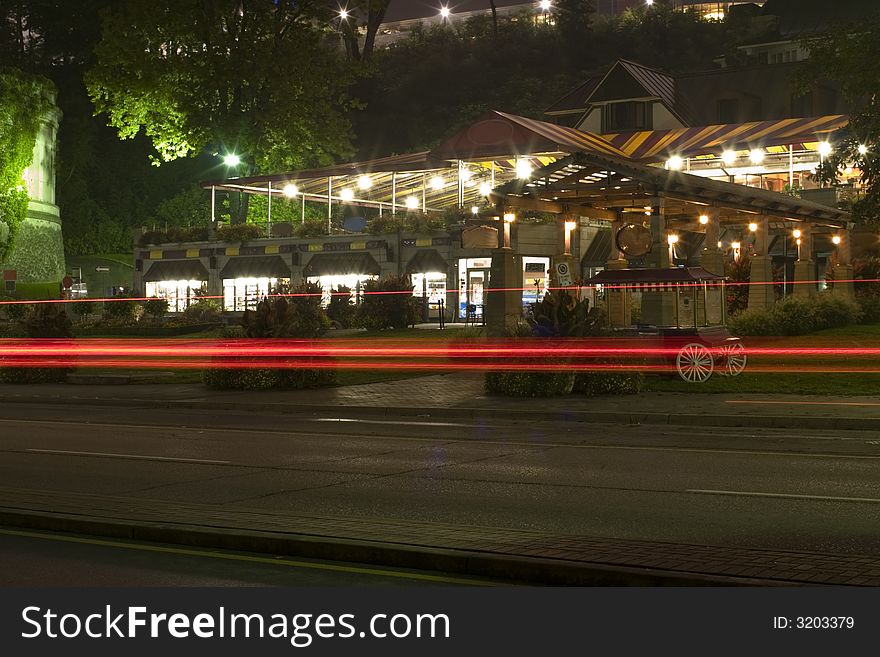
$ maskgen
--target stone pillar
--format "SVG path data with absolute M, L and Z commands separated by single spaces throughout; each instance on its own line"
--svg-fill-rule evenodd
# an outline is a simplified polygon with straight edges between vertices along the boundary
M 505 337 L 515 328 L 522 315 L 522 292 L 518 289 L 522 287 L 522 266 L 511 248 L 498 248 L 493 253 L 489 284 L 486 291 L 487 296 L 485 306 L 487 335 L 491 337 Z
M 721 232 L 720 213 L 719 208 L 708 208 L 705 213 L 709 218 L 709 222 L 706 226 L 706 235 L 703 248 L 700 255 L 700 265 L 709 272 L 718 275 L 724 275 L 724 265 L 722 251 L 718 247 Z M 719 285 L 708 286 L 705 296 L 703 290 L 697 290 L 697 318 L 704 318 L 708 325 L 720 325 L 723 321 L 723 313 L 722 306 L 725 302 L 723 288 Z
M 677 292 L 642 292 L 641 322 L 659 326 L 673 326 L 676 322 L 676 314 Z M 647 258 L 648 269 L 669 269 L 671 264 L 670 250 L 667 227 L 662 205 L 654 207 L 650 221 L 652 240 L 652 249 Z
M 812 228 L 810 224 L 804 223 L 800 226 L 801 234 L 801 243 L 798 250 L 798 259 L 795 264 L 794 271 L 794 283 L 793 294 L 794 298 L 807 299 L 814 297 L 817 291 L 817 285 L 815 281 L 815 263 L 812 258 L 813 250 Z
M 748 310 L 764 310 L 774 306 L 775 298 L 773 283 L 772 258 L 768 253 L 769 237 L 769 222 L 767 218 L 762 218 L 757 221 L 758 227 L 755 237 L 755 254 L 751 256 L 748 305 Z
M 632 324 L 632 295 L 631 291 L 620 288 L 605 290 L 606 309 L 610 326 L 615 327 L 628 326 Z M 617 233 L 626 223 L 619 219 L 612 223 L 612 236 L 610 260 L 606 264 L 605 269 L 610 270 L 620 270 L 629 268 L 628 263 L 617 247 L 616 237 Z
M 849 227 L 840 231 L 838 234 L 841 240 L 837 247 L 837 260 L 833 268 L 833 273 L 834 281 L 833 288 L 833 293 L 849 299 L 854 299 L 853 271 L 851 250 L 852 238 L 852 231 Z

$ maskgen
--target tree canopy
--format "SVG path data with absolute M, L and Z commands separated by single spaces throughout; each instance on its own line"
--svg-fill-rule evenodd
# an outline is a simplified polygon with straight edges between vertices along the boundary
M 104 113 L 121 138 L 130 139 L 143 132 L 153 144 L 157 164 L 207 151 L 239 154 L 247 172 L 328 164 L 351 153 L 351 128 L 346 114 L 352 102 L 346 93 L 353 74 L 333 41 L 339 37 L 321 27 L 327 4 L 320 2 L 272 2 L 265 0 L 128 0 L 105 11 L 101 39 L 96 47 L 97 63 L 86 75 L 86 84 L 97 113 Z
M 833 33 L 809 40 L 807 44 L 811 53 L 811 66 L 800 82 L 808 84 L 823 79 L 836 80 L 855 111 L 851 113 L 849 127 L 833 140 L 834 151 L 824 161 L 816 174 L 824 182 L 837 183 L 842 170 L 853 165 L 861 171 L 861 179 L 867 189 L 865 195 L 854 202 L 852 209 L 855 218 L 876 225 L 880 225 L 880 139 L 880 100 L 877 95 L 880 85 L 880 12 L 857 25 L 842 26 Z

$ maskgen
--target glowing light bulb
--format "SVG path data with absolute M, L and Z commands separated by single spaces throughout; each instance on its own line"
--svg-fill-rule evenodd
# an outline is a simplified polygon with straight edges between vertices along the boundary
M 794 229 L 792 233 L 793 237 L 797 239 L 799 239 L 800 238 L 802 234 L 801 230 L 797 229 Z
M 868 149 L 867 145 L 863 144 L 859 144 L 857 149 L 859 154 L 862 155 L 866 155 L 868 151 Z
M 737 153 L 732 150 L 725 150 L 721 155 L 722 162 L 727 166 L 733 165 L 737 159 Z
M 491 183 L 485 182 L 480 184 L 479 189 L 479 194 L 485 197 L 490 196 L 492 189 Z
M 407 208 L 412 210 L 417 209 L 420 205 L 419 199 L 415 196 L 409 196 L 406 200 L 406 204 Z
M 471 209 L 471 213 L 474 215 L 478 215 L 479 213 L 479 207 L 477 206 L 472 206 Z
M 702 225 L 707 225 L 709 222 L 709 216 L 705 214 L 701 214 L 699 218 L 699 223 Z
M 667 169 L 676 171 L 681 170 L 684 164 L 683 158 L 677 155 L 673 155 L 667 160 L 666 165 Z
M 842 242 L 841 237 L 838 235 L 833 235 L 832 240 L 833 244 L 838 245 Z
M 750 151 L 749 156 L 750 160 L 753 164 L 758 165 L 764 161 L 765 155 L 764 151 L 761 149 L 754 149 Z
M 299 192 L 298 188 L 295 184 L 289 183 L 284 186 L 282 190 L 284 195 L 289 198 L 292 198 L 297 196 Z
M 819 143 L 817 148 L 819 155 L 823 157 L 828 157 L 833 151 L 833 147 L 828 141 L 824 141 Z
M 754 222 L 750 222 L 748 226 L 750 232 L 757 232 L 758 228 L 758 224 Z
M 366 175 L 361 175 L 358 180 L 358 187 L 362 190 L 367 190 L 371 188 L 373 184 L 371 178 Z
M 678 235 L 672 234 L 667 237 L 667 241 L 669 245 L 673 245 L 677 243 L 678 243 L 679 239 Z
M 516 172 L 517 178 L 524 179 L 528 179 L 532 176 L 533 168 L 530 163 L 526 160 L 519 160 L 516 164 Z
M 351 188 L 346 188 L 340 191 L 340 198 L 344 201 L 348 202 L 354 199 L 354 192 Z
M 235 167 L 237 166 L 242 162 L 239 156 L 233 153 L 224 156 L 223 160 L 225 165 L 229 167 Z
M 440 10 L 440 16 L 444 19 L 450 18 L 449 17 L 451 13 L 450 9 L 446 6 L 442 6 Z
M 436 191 L 440 191 L 444 188 L 445 184 L 443 178 L 439 176 L 434 176 L 436 177 L 431 178 L 430 183 L 431 188 Z

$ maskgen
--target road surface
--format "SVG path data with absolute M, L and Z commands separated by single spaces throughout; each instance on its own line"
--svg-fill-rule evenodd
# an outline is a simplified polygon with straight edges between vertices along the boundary
M 437 421 L 430 418 L 372 419 L 332 415 L 313 417 L 223 411 L 166 410 L 24 403 L 0 407 L 0 487 L 129 496 L 137 499 L 221 504 L 226 509 L 253 509 L 338 517 L 387 518 L 481 526 L 536 529 L 569 534 L 715 545 L 762 547 L 837 553 L 877 554 L 880 548 L 880 438 L 873 433 L 652 426 L 623 426 L 492 421 Z

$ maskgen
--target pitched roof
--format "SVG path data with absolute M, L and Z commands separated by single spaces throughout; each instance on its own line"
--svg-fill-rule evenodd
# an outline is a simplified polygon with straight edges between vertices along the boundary
M 602 80 L 604 76 L 596 76 L 589 79 L 559 99 L 555 103 L 545 110 L 545 114 L 551 115 L 581 112 L 587 103 L 587 100 L 592 94 L 596 87 Z

